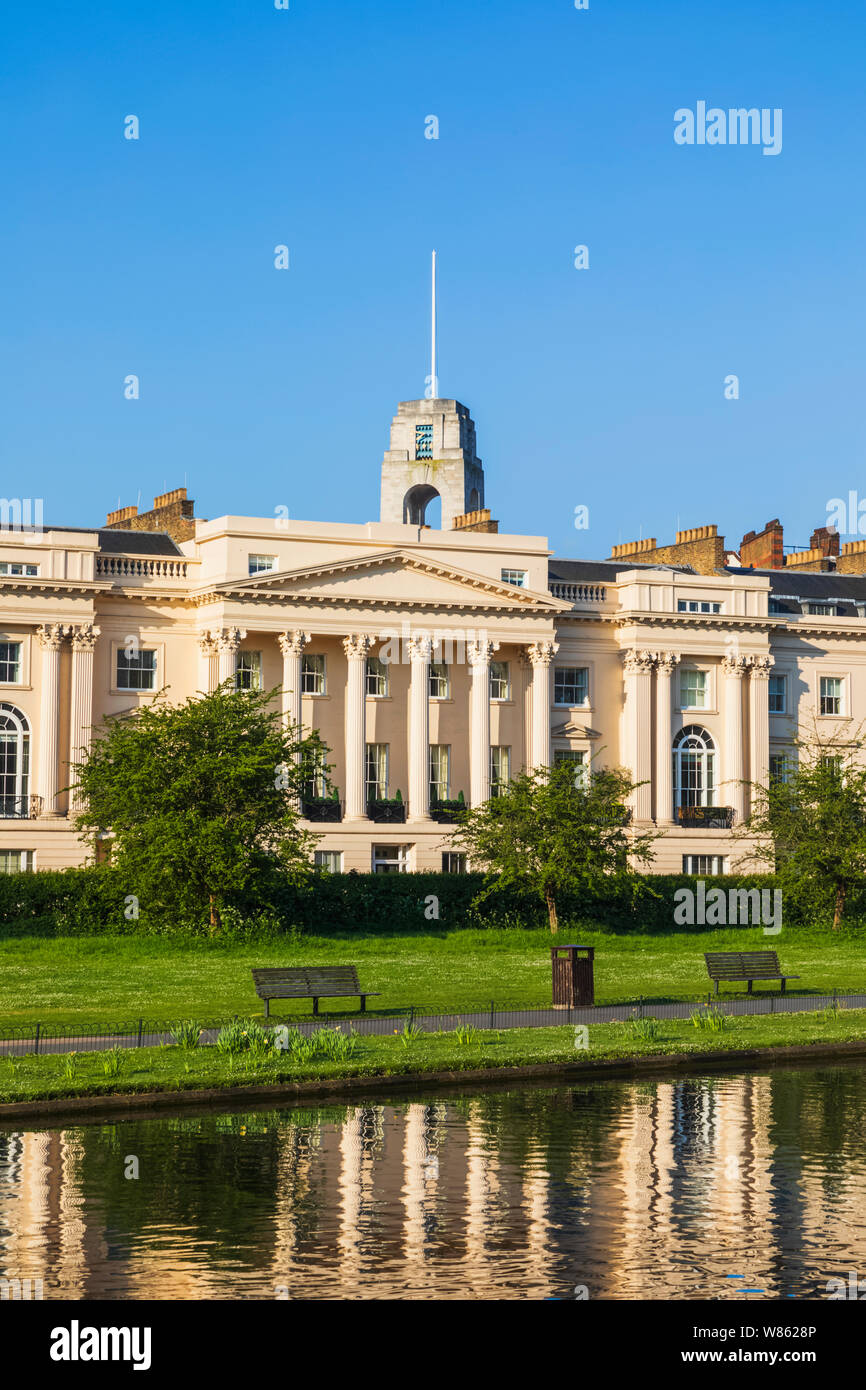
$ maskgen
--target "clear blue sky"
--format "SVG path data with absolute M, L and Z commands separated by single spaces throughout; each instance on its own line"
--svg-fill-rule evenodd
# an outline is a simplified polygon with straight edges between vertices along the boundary
M 440 393 L 467 403 L 476 418 L 490 504 L 503 529 L 547 534 L 559 555 L 606 556 L 612 543 L 716 520 L 730 543 L 779 514 L 789 542 L 806 543 L 831 497 L 866 487 L 864 461 L 864 170 L 866 10 L 861 0 L 592 1 L 583 13 L 564 0 L 292 0 L 286 13 L 267 0 L 90 0 L 85 4 L 8 0 L 0 43 L 2 493 L 44 498 L 46 522 L 90 526 L 114 507 L 186 482 L 202 517 L 234 512 L 360 522 L 377 517 L 380 462 L 397 401 L 422 396 L 428 364 L 428 254 L 435 245 L 440 259 Z M 783 108 L 783 152 L 775 158 L 754 147 L 680 147 L 673 142 L 674 110 L 697 104 Z M 276 244 L 290 246 L 291 270 L 273 269 Z M 573 269 L 573 247 L 589 245 L 590 270 Z M 124 400 L 123 379 L 140 376 L 141 400 Z M 576 505 L 590 507 L 590 531 L 573 530 Z M 740 376 L 740 400 L 723 398 L 726 374 Z M 140 117 L 141 139 L 122 138 L 127 114 Z M 439 141 L 423 138 L 426 115 L 439 116 Z

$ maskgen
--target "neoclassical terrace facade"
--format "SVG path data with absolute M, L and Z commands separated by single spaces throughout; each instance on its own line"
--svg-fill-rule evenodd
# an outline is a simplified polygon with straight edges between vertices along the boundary
M 633 823 L 657 826 L 656 870 L 711 873 L 733 868 L 742 852 L 731 831 L 749 810 L 749 782 L 765 780 L 775 759 L 783 759 L 799 724 L 836 732 L 856 729 L 866 713 L 866 578 L 723 568 L 703 575 L 682 566 L 556 559 L 545 537 L 500 533 L 482 505 L 483 475 L 469 412 L 456 401 L 402 402 L 384 463 L 380 521 L 353 525 L 235 516 L 196 520 L 182 490 L 164 496 L 144 518 L 131 507 L 110 515 L 105 527 L 26 529 L 13 523 L 0 533 L 0 867 L 41 869 L 81 863 L 87 855 L 74 830 L 69 767 L 103 716 L 121 716 L 153 700 L 160 689 L 177 701 L 226 681 L 280 689 L 285 719 L 319 731 L 330 751 L 331 779 L 310 786 L 304 805 L 323 866 L 342 871 L 461 870 L 449 820 L 455 801 L 482 802 L 520 769 L 559 761 L 628 766 L 640 784 L 633 798 Z M 428 504 L 442 497 L 442 528 L 425 524 Z

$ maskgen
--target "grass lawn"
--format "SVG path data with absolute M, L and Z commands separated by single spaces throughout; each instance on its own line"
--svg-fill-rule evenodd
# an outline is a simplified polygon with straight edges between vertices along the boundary
M 373 1013 L 411 1006 L 430 1011 L 484 1007 L 494 1000 L 498 1006 L 540 1005 L 551 1003 L 550 936 L 546 931 L 492 930 L 314 937 L 252 945 L 146 937 L 24 938 L 0 942 L 0 1029 L 28 1024 L 71 1027 L 145 1020 L 168 1022 L 186 1017 L 218 1022 L 237 1015 L 262 1017 L 263 1005 L 254 993 L 250 972 L 252 966 L 356 964 L 362 986 L 381 993 L 369 1003 Z M 786 930 L 774 937 L 751 929 L 624 936 L 569 930 L 556 939 L 564 943 L 575 940 L 595 946 L 596 1002 L 705 1000 L 709 987 L 702 952 L 712 950 L 775 949 L 785 970 L 803 977 L 788 987 L 798 995 L 866 991 L 866 933 L 835 938 L 830 931 Z M 271 1014 L 278 1018 L 311 1013 L 311 1001 L 275 1002 Z M 357 1008 L 356 1000 L 323 1002 L 322 1010 L 343 1015 Z M 723 986 L 724 995 L 744 994 L 745 985 Z M 779 992 L 776 983 L 765 992 Z
M 732 1052 L 764 1046 L 866 1040 L 866 1010 L 827 1010 L 807 1014 L 736 1018 L 722 1034 L 698 1030 L 689 1020 L 661 1022 L 654 1037 L 642 1036 L 631 1023 L 593 1025 L 589 1030 L 589 1051 L 575 1050 L 575 1030 L 569 1027 L 423 1035 L 405 1040 L 399 1036 L 357 1037 L 354 1054 L 348 1060 L 292 1062 L 286 1053 L 273 1060 L 253 1061 L 247 1054 L 231 1059 L 212 1048 L 183 1049 L 176 1046 L 116 1052 L 113 1059 L 103 1054 L 84 1054 L 69 1060 L 59 1054 L 0 1060 L 0 1103 L 65 1097 L 160 1090 L 180 1090 L 276 1083 L 326 1077 L 387 1075 L 459 1070 L 668 1053 L 721 1051 Z M 120 1069 L 116 1076 L 106 1074 L 113 1064 Z

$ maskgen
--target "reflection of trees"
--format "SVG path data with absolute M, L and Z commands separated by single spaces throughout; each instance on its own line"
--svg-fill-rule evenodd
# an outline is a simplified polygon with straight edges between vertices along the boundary
M 863 1103 L 863 1065 L 853 1064 L 818 1070 L 809 1069 L 777 1072 L 772 1078 L 771 1141 L 778 1149 L 778 1164 L 791 1161 L 799 1173 L 810 1154 L 820 1155 L 823 1180 L 826 1186 L 834 1178 L 851 1172 L 852 1161 L 861 1167 L 866 1149 L 866 1108 Z M 791 1145 L 794 1135 L 798 1140 L 796 1148 Z

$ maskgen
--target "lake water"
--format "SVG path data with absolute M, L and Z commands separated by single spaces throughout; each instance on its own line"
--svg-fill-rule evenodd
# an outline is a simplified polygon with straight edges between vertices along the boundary
M 866 1068 L 848 1066 L 575 1085 L 499 1087 L 340 1106 L 200 1113 L 32 1131 L 0 1130 L 0 1278 L 41 1280 L 45 1299 L 503 1298 L 700 1299 L 826 1298 L 827 1279 L 866 1271 Z

